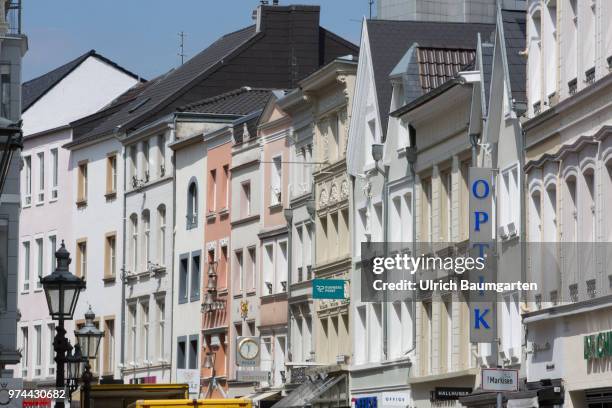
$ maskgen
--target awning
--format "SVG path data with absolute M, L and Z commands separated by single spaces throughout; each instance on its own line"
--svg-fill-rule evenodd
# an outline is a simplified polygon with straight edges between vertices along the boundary
M 271 407 L 274 408 L 299 408 L 311 406 L 319 400 L 323 399 L 327 400 L 327 398 L 322 398 L 326 392 L 343 381 L 346 381 L 346 374 L 336 376 L 332 376 L 312 381 L 307 379 L 306 381 L 287 396 Z M 343 406 L 343 404 L 334 403 L 333 406 Z M 346 390 L 343 394 L 346 396 Z
M 272 399 L 274 397 L 279 395 L 280 391 L 278 390 L 276 391 L 272 391 L 259 393 L 254 395 L 254 396 L 249 398 L 253 403 L 258 402 L 260 401 Z
M 535 397 L 515 399 L 509 399 L 507 402 L 507 408 L 539 408 L 538 398 L 536 395 Z

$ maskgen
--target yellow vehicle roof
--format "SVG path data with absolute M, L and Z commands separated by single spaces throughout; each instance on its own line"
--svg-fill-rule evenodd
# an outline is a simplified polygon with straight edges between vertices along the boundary
M 151 407 L 162 408 L 198 407 L 217 408 L 251 408 L 251 401 L 246 399 L 201 399 L 197 400 L 193 399 L 189 399 L 179 400 L 175 399 L 173 400 L 137 400 L 132 406 L 135 408 L 147 408 Z

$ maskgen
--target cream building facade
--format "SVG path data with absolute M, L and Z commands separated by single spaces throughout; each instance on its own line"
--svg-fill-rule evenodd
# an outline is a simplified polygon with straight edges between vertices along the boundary
M 612 194 L 612 138 L 610 132 L 612 113 L 609 102 L 609 95 L 612 89 L 612 31 L 607 23 L 612 17 L 612 5 L 605 1 L 579 2 L 569 0 L 554 2 L 530 1 L 528 11 L 528 76 L 529 120 L 525 123 L 526 175 L 527 180 L 525 185 L 528 239 L 533 243 L 542 242 L 540 246 L 529 244 L 527 271 L 530 278 L 540 283 L 541 291 L 530 299 L 523 316 L 527 334 L 527 381 L 561 385 L 561 399 L 566 407 L 601 407 L 612 403 L 607 391 L 612 386 L 605 338 L 612 329 L 609 318 L 611 311 L 610 292 L 610 243 L 612 227 L 610 216 L 610 198 Z

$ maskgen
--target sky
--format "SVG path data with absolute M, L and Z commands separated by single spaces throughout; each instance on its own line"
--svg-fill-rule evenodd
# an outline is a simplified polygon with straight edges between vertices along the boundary
M 251 18 L 252 10 L 259 4 L 258 0 L 23 0 L 23 31 L 28 37 L 29 49 L 23 61 L 22 80 L 26 81 L 45 73 L 92 49 L 146 79 L 150 79 L 180 64 L 179 49 L 179 32 L 183 31 L 186 60 L 223 35 L 254 23 Z M 294 0 L 295 4 L 321 4 L 321 25 L 355 43 L 359 43 L 362 17 L 369 15 L 369 0 Z M 280 0 L 281 5 L 291 4 L 291 0 Z

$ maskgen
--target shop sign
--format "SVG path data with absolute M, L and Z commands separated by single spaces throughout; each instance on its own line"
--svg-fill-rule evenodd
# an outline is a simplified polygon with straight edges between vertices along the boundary
M 608 357 L 612 357 L 612 330 L 607 332 L 602 332 L 597 334 L 589 335 L 584 337 L 584 359 L 589 360 L 594 359 L 598 359 Z
M 313 299 L 332 299 L 341 300 L 346 298 L 345 293 L 345 280 L 335 279 L 313 279 L 312 284 L 312 293 Z
M 238 381 L 251 382 L 262 382 L 269 381 L 270 377 L 270 371 L 252 370 L 236 370 L 236 376 Z
M 199 394 L 200 390 L 200 371 L 196 369 L 177 369 L 176 376 L 176 384 L 188 384 L 189 388 L 189 394 Z
M 433 400 L 457 400 L 461 397 L 467 396 L 472 393 L 473 389 L 469 387 L 436 387 L 433 393 Z
M 400 407 L 404 408 L 408 406 L 410 402 L 410 398 L 409 394 L 405 393 L 397 392 L 383 392 L 381 399 L 381 408 L 392 407 Z
M 377 397 L 362 397 L 358 398 L 354 398 L 352 402 L 354 403 L 352 404 L 353 408 L 378 408 L 377 399 Z
M 482 389 L 485 391 L 518 391 L 518 370 L 512 369 L 488 368 L 484 368 L 481 370 L 482 376 Z

